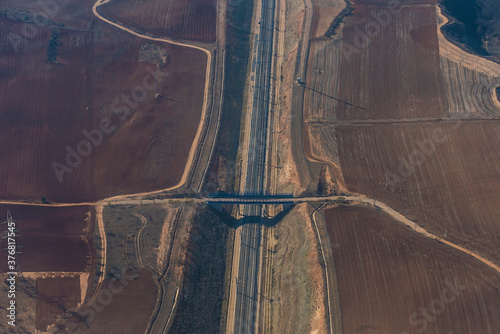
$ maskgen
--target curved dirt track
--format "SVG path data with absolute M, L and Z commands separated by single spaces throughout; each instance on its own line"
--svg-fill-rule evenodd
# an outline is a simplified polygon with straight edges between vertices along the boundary
M 331 304 L 330 293 L 330 289 L 328 267 L 326 264 L 324 267 L 325 277 L 326 291 L 326 295 L 328 310 L 328 314 L 329 318 L 328 321 L 329 325 L 330 333 L 333 333 L 333 323 L 332 318 L 333 314 Z M 322 258 L 326 259 L 324 251 L 323 242 L 320 235 L 316 220 L 315 215 L 325 204 L 324 201 L 318 208 L 313 211 L 311 215 L 311 219 L 313 223 L 315 228 L 315 232 L 317 237 L 321 252 Z
M 179 188 L 185 183 L 188 177 L 203 127 L 205 118 L 207 113 L 207 104 L 209 88 L 210 68 L 212 56 L 210 51 L 198 46 L 172 41 L 168 39 L 152 37 L 138 33 L 111 21 L 101 16 L 97 11 L 98 7 L 110 1 L 108 0 L 98 0 L 94 5 L 92 9 L 94 14 L 97 18 L 122 30 L 132 34 L 138 37 L 154 41 L 158 41 L 196 49 L 203 51 L 207 56 L 207 65 L 205 83 L 204 99 L 202 109 L 202 113 L 195 138 L 193 141 L 182 177 L 178 184 L 170 188 L 143 193 L 115 196 L 95 202 L 69 203 L 40 204 L 34 203 L 21 203 L 13 201 L 0 202 L 0 204 L 17 204 L 39 206 L 45 206 L 60 207 L 89 205 L 96 206 L 96 213 L 99 208 L 101 213 L 97 213 L 98 219 L 99 229 L 103 242 L 104 261 L 102 266 L 105 266 L 106 256 L 106 238 L 102 218 L 102 207 L 106 202 L 115 201 L 121 204 L 129 204 L 133 203 L 138 204 L 140 200 L 128 200 L 133 196 L 145 196 Z M 414 222 L 408 219 L 403 215 L 382 202 L 360 195 L 354 195 L 352 196 L 343 196 L 348 201 L 353 202 L 352 204 L 362 203 L 381 210 L 390 216 L 398 222 L 409 227 L 415 232 L 425 237 L 433 239 L 475 258 L 494 270 L 500 274 L 500 267 L 470 250 L 450 242 L 427 231 Z M 331 200 L 338 200 L 340 196 L 333 196 L 331 197 L 311 197 L 299 199 L 301 201 L 305 201 L 309 202 Z M 92 301 L 99 290 L 103 279 L 100 279 L 99 286 L 95 289 L 94 294 L 88 302 Z M 179 200 L 187 203 L 199 201 L 203 200 L 183 199 Z M 165 200 L 156 200 L 156 203 L 167 202 L 173 201 L 170 199 Z M 175 297 L 177 303 L 178 288 Z
M 140 243 L 141 235 L 143 231 L 147 224 L 147 222 L 146 218 L 142 215 L 135 213 L 133 215 L 141 220 L 141 225 L 135 236 L 135 249 L 138 263 L 141 268 L 145 267 L 143 262 L 140 246 Z
M 403 215 L 384 203 L 362 195 L 350 195 L 346 196 L 312 197 L 295 198 L 295 202 L 319 202 L 344 200 L 353 204 L 364 204 L 372 206 L 373 208 L 380 209 L 397 221 L 409 227 L 415 232 L 421 235 L 438 241 L 475 258 L 496 271 L 500 274 L 500 267 L 483 257 L 465 248 L 450 242 L 440 237 L 430 233 L 426 230 L 407 218 Z M 109 203 L 115 205 L 131 205 L 171 203 L 202 203 L 207 200 L 203 198 L 177 198 L 173 199 L 151 200 L 125 200 Z M 96 211 L 101 210 L 101 214 L 97 213 L 99 225 L 99 230 L 104 229 L 102 221 L 102 208 L 106 201 L 105 200 L 97 202 L 84 204 L 80 203 L 50 204 L 42 204 L 10 202 L 4 202 L 0 201 L 0 205 L 5 203 L 12 204 L 27 205 L 62 206 L 98 205 Z M 104 235 L 104 230 L 100 235 Z M 105 238 L 103 240 L 105 244 Z
M 346 200 L 356 201 L 365 204 L 372 206 L 375 208 L 379 208 L 394 219 L 403 224 L 411 228 L 415 232 L 423 236 L 436 240 L 440 242 L 475 258 L 483 263 L 493 269 L 500 274 L 500 267 L 496 265 L 492 262 L 473 252 L 465 248 L 455 244 L 435 235 L 430 233 L 424 229 L 414 222 L 408 219 L 401 214 L 384 203 L 366 197 L 358 196 L 345 196 Z
M 109 20 L 101 15 L 97 10 L 98 7 L 110 1 L 111 0 L 98 0 L 92 7 L 93 14 L 99 19 L 121 30 L 141 38 L 149 40 L 163 42 L 175 45 L 196 49 L 204 52 L 207 56 L 207 62 L 205 80 L 205 85 L 202 112 L 199 125 L 188 156 L 182 177 L 178 184 L 172 187 L 154 191 L 135 194 L 133 196 L 144 196 L 171 190 L 181 187 L 186 182 L 195 153 L 198 146 L 198 142 L 200 138 L 204 123 L 207 113 L 208 97 L 210 78 L 212 55 L 210 51 L 200 46 L 175 41 L 165 38 L 153 37 L 139 33 Z M 105 200 L 124 198 L 131 195 L 122 195 L 109 198 Z

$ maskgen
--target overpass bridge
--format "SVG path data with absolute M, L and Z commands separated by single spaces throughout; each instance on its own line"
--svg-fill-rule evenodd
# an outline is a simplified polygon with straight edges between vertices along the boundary
M 361 196 L 336 195 L 330 196 L 312 196 L 294 197 L 290 194 L 266 195 L 243 195 L 218 194 L 214 195 L 208 195 L 204 197 L 176 197 L 158 198 L 140 199 L 126 198 L 115 200 L 105 200 L 94 202 L 55 204 L 44 204 L 23 202 L 1 201 L 0 202 L 4 204 L 10 204 L 36 206 L 70 206 L 93 205 L 140 205 L 159 204 L 182 203 L 205 204 L 281 204 L 311 202 L 351 202 L 356 201 L 365 202 L 367 197 Z
M 223 214 L 223 205 L 235 205 L 243 210 L 253 208 L 262 213 L 265 213 L 266 217 L 271 212 L 275 213 L 275 210 L 269 211 L 265 208 L 271 206 L 277 206 L 282 205 L 282 210 L 288 209 L 296 203 L 298 199 L 294 198 L 293 194 L 279 194 L 275 195 L 253 194 L 219 194 L 215 195 L 210 195 L 204 198 L 204 203 Z M 244 214 L 241 212 L 241 216 L 253 216 L 250 214 Z
M 220 194 L 215 195 L 210 195 L 204 198 L 204 202 L 208 204 L 287 204 L 294 203 L 301 200 L 298 198 L 294 198 L 293 194 L 278 194 L 274 195 L 252 194 Z

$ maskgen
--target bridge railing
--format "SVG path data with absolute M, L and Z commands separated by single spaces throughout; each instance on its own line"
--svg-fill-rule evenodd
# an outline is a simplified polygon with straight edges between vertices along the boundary
M 213 198 L 215 199 L 219 198 L 250 199 L 271 199 L 275 198 L 277 199 L 294 198 L 293 193 L 289 193 L 271 194 L 259 192 L 251 193 L 253 192 L 239 193 L 224 193 L 216 193 L 210 194 L 205 197 L 209 198 Z

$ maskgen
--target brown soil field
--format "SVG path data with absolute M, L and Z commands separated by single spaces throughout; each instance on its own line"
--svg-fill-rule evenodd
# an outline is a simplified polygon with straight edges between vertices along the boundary
M 331 242 L 340 243 L 340 246 L 333 248 L 333 253 L 341 306 L 343 333 L 452 333 L 456 334 L 483 333 L 496 333 L 500 327 L 498 312 L 500 308 L 500 278 L 497 273 L 473 258 L 452 249 L 436 241 L 417 235 L 384 214 L 375 210 L 361 207 L 344 207 L 325 210 L 325 216 Z
M 492 71 L 486 74 L 468 68 L 462 65 L 462 63 L 443 57 L 441 59 L 441 67 L 445 84 L 449 105 L 449 110 L 450 114 L 496 116 L 500 114 L 500 110 L 499 103 L 492 98 L 492 93 L 500 82 L 500 78 Z
M 8 0 L 0 0 L 0 11 L 3 13 L 10 13 L 11 16 L 14 12 L 28 14 L 24 15 L 31 18 L 31 22 L 37 22 L 41 21 L 41 16 L 51 21 L 69 28 L 79 30 L 87 30 L 93 15 L 91 8 L 95 1 L 93 0 L 67 1 L 54 1 Z
M 216 14 L 217 5 L 215 0 L 191 0 L 187 1 L 171 0 L 148 0 L 142 1 L 120 0 L 113 0 L 98 9 L 105 16 L 112 20 L 121 22 L 128 26 L 138 29 L 142 31 L 166 37 L 208 42 L 214 42 L 216 38 Z
M 80 302 L 80 280 L 78 276 L 74 277 L 61 277 L 41 278 L 37 279 L 36 288 L 37 288 L 36 307 L 36 326 L 37 330 L 45 331 L 47 327 L 51 325 L 56 321 L 57 317 L 69 310 L 75 310 Z
M 344 19 L 346 23 L 343 29 L 342 62 L 339 75 L 340 79 L 338 98 L 355 106 L 344 103 L 338 103 L 338 109 L 330 110 L 338 119 L 371 119 L 442 116 L 447 109 L 446 98 L 440 70 L 440 62 L 438 50 L 436 11 L 434 6 L 403 7 L 395 14 L 390 14 L 384 6 L 372 6 L 356 5 L 352 14 Z M 381 17 L 383 11 L 389 14 L 385 24 L 381 24 L 373 17 Z
M 88 206 L 55 208 L 47 207 L 2 205 L 0 213 L 5 218 L 8 209 L 16 223 L 17 234 L 16 243 L 23 248 L 17 248 L 23 253 L 18 255 L 18 262 L 23 272 L 52 272 L 56 271 L 71 272 L 81 272 L 88 271 L 92 261 L 92 253 L 93 247 L 91 239 L 94 212 Z M 2 239 L 0 253 L 3 258 L 7 258 L 6 245 L 7 239 Z M 7 272 L 7 262 L 3 260 L 0 264 L 0 272 Z
M 340 69 L 342 58 L 342 42 L 336 35 L 334 39 L 313 41 L 309 49 L 309 60 L 307 68 L 307 82 L 306 87 L 311 88 L 304 91 L 304 107 L 303 116 L 305 121 L 314 121 L 321 120 L 334 121 L 337 115 L 336 111 L 341 103 L 336 98 L 339 94 L 339 82 Z M 361 109 L 360 112 L 365 112 Z
M 498 221 L 500 210 L 498 203 L 500 196 L 500 123 L 496 121 L 465 121 L 403 124 L 389 124 L 358 126 L 347 125 L 336 128 L 341 166 L 348 189 L 380 200 L 411 219 L 417 220 L 419 224 L 432 233 L 440 236 L 477 252 L 499 264 L 500 228 Z
M 146 329 L 150 317 L 153 311 L 156 301 L 157 289 L 149 271 L 144 268 L 139 271 L 126 273 L 127 278 L 122 277 L 121 281 L 113 281 L 111 290 L 107 288 L 110 284 L 111 278 L 106 278 L 102 285 L 108 293 L 103 294 L 101 298 L 98 296 L 96 300 L 92 305 L 78 311 L 76 315 L 67 320 L 61 325 L 63 327 L 56 333 L 89 333 L 96 334 L 105 333 L 110 334 L 133 333 L 143 333 Z
M 22 36 L 24 23 L 1 18 L 0 59 L 0 98 L 3 107 L 0 113 L 0 149 L 3 153 L 0 187 L 0 199 L 38 199 L 45 196 L 50 201 L 68 202 L 98 199 L 120 194 L 144 192 L 171 187 L 180 181 L 201 117 L 204 92 L 206 55 L 201 51 L 159 42 L 152 43 L 120 31 L 104 23 L 94 21 L 87 31 L 45 28 L 32 39 L 19 45 L 16 53 L 8 38 L 10 31 Z M 93 141 L 89 141 L 85 132 L 93 133 Z M 155 90 L 160 95 L 155 99 Z

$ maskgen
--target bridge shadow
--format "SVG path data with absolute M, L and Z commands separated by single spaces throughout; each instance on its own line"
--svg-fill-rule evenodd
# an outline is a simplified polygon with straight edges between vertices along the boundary
M 278 223 L 290 212 L 295 205 L 294 203 L 283 204 L 283 210 L 273 217 L 268 217 L 264 215 L 260 216 L 245 216 L 241 218 L 237 219 L 232 216 L 233 208 L 235 204 L 231 204 L 215 205 L 209 203 L 208 207 L 215 212 L 215 213 L 224 223 L 230 227 L 235 228 L 242 226 L 246 224 L 258 224 L 269 227 L 275 226 Z M 262 207 L 263 204 L 255 204 L 253 205 Z

